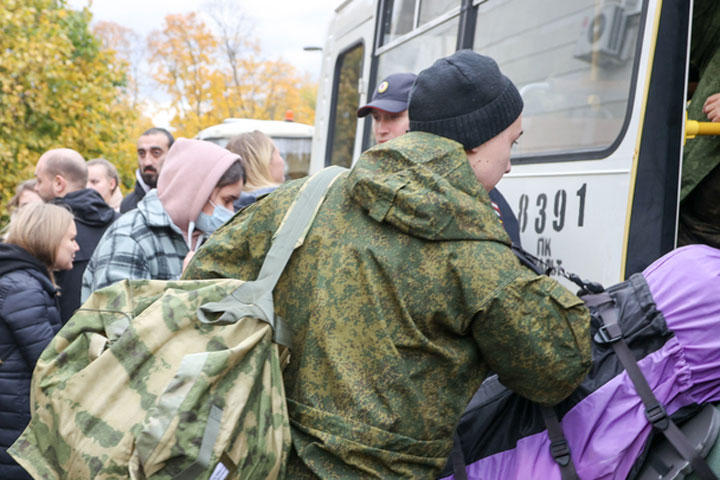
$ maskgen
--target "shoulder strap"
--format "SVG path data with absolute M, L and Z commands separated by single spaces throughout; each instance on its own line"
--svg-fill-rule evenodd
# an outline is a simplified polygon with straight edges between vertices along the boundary
M 550 406 L 539 405 L 547 429 L 550 442 L 550 452 L 560 469 L 562 480 L 579 480 L 579 478 L 572 461 L 570 450 L 561 425 L 554 409 Z
M 703 480 L 718 480 L 705 460 L 693 447 L 686 436 L 669 417 L 663 406 L 656 398 L 628 345 L 624 340 L 618 321 L 617 307 L 614 300 L 600 284 L 581 280 L 577 275 L 569 274 L 562 270 L 550 268 L 543 272 L 540 260 L 516 245 L 512 245 L 512 250 L 521 262 L 539 274 L 548 274 L 555 270 L 581 287 L 581 292 L 586 294 L 582 298 L 588 307 L 595 307 L 602 324 L 594 339 L 595 342 L 610 344 L 621 363 L 625 369 L 646 409 L 646 416 L 654 428 L 662 432 L 669 442 L 685 460 L 689 462 L 697 476 Z M 560 467 L 563 480 L 577 478 L 568 447 L 561 425 L 553 409 L 541 406 L 543 416 L 551 442 L 551 453 Z
M 204 324 L 228 324 L 233 323 L 246 316 L 253 316 L 270 324 L 274 331 L 273 341 L 291 349 L 291 334 L 281 318 L 275 315 L 272 292 L 295 248 L 301 245 L 329 188 L 338 176 L 348 170 L 334 165 L 325 169 L 312 176 L 302 187 L 297 197 L 289 209 L 273 237 L 271 246 L 266 256 L 257 279 L 243 284 L 221 301 L 204 304 L 198 309 L 198 318 Z
M 588 306 L 596 308 L 594 315 L 601 320 L 602 325 L 595 336 L 594 341 L 610 345 L 625 369 L 646 409 L 645 413 L 648 420 L 654 428 L 660 431 L 683 458 L 689 462 L 697 476 L 703 480 L 717 480 L 717 476 L 712 471 L 705 460 L 690 443 L 688 439 L 668 415 L 663 406 L 656 398 L 644 375 L 640 369 L 632 352 L 623 338 L 623 334 L 618 322 L 617 307 L 613 298 L 607 293 L 584 296 L 583 299 Z
M 464 455 L 460 436 L 456 426 L 456 428 L 453 434 L 453 447 L 450 453 L 450 457 L 453 467 L 453 476 L 455 480 L 468 480 L 465 458 Z

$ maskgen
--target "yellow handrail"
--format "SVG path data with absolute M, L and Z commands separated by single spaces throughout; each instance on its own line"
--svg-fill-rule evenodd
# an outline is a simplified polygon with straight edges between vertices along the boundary
M 685 139 L 692 139 L 699 135 L 711 135 L 720 136 L 720 122 L 701 122 L 687 119 L 687 113 L 686 111 L 685 134 Z

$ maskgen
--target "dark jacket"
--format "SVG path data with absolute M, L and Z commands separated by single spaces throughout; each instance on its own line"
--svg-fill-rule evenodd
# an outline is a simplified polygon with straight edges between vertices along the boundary
M 41 353 L 61 326 L 60 314 L 56 299 L 56 290 L 49 279 L 46 267 L 21 247 L 0 242 L 0 359 L 3 363 L 0 367 L 0 478 L 4 480 L 29 479 L 29 475 L 9 457 L 6 450 L 22 432 L 30 420 L 30 387 L 32 371 Z
M 241 192 L 239 198 L 234 202 L 234 206 L 235 212 L 255 202 L 260 198 L 270 193 L 275 190 L 278 186 L 266 186 L 250 192 Z
M 76 239 L 80 249 L 75 255 L 73 267 L 70 271 L 57 272 L 56 277 L 57 283 L 61 289 L 60 302 L 61 317 L 64 324 L 81 304 L 81 293 L 82 277 L 86 267 L 100 239 L 107 228 L 119 215 L 103 199 L 99 193 L 91 189 L 84 189 L 67 194 L 65 197 L 55 199 L 52 203 L 70 206 L 73 213 L 77 230 L 77 235 Z
M 122 214 L 127 212 L 136 208 L 138 203 L 143 199 L 146 193 L 139 181 L 136 180 L 135 187 L 134 191 L 125 196 L 122 201 L 120 207 L 120 213 Z

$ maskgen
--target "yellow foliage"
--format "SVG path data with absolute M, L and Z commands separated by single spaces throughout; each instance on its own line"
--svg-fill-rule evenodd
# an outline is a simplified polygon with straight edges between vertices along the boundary
M 154 67 L 154 79 L 160 83 L 170 96 L 175 115 L 172 122 L 176 136 L 193 137 L 201 130 L 230 117 L 281 120 L 285 118 L 286 111 L 292 110 L 296 122 L 313 124 L 316 92 L 317 88 L 308 75 L 300 76 L 294 66 L 281 59 L 269 61 L 260 59 L 258 44 L 246 38 L 220 38 L 194 13 L 182 15 L 167 15 L 163 30 L 152 33 L 148 43 L 149 61 Z
M 76 149 L 87 159 L 101 156 L 116 164 L 126 185 L 132 185 L 136 163 L 134 142 L 137 135 L 139 113 L 128 105 L 125 93 L 126 78 L 122 62 L 118 62 L 113 51 L 102 47 L 88 29 L 90 14 L 88 10 L 76 11 L 66 8 L 64 0 L 5 0 L 0 8 L 0 165 L 3 171 L 0 180 L 0 195 L 3 207 L 20 181 L 33 177 L 34 166 L 39 156 L 49 148 L 66 147 Z

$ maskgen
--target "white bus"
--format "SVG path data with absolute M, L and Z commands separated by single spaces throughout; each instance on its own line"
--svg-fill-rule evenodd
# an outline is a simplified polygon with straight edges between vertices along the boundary
M 679 178 L 684 136 L 684 116 L 692 3 L 688 0 L 346 0 L 336 8 L 324 48 L 310 172 L 331 164 L 350 166 L 363 150 L 371 146 L 371 119 L 356 119 L 355 110 L 368 101 L 376 83 L 393 72 L 418 72 L 460 48 L 470 48 L 496 59 L 502 71 L 517 84 L 525 102 L 523 136 L 513 155 L 513 170 L 497 186 L 518 215 L 523 245 L 528 251 L 567 270 L 609 286 L 640 270 L 675 246 L 679 191 Z
M 307 175 L 309 171 L 314 126 L 288 121 L 260 120 L 239 118 L 227 118 L 220 124 L 209 127 L 201 131 L 196 135 L 197 139 L 210 141 L 224 147 L 233 136 L 257 130 L 272 138 L 287 166 L 286 178 L 291 179 L 299 178 Z

